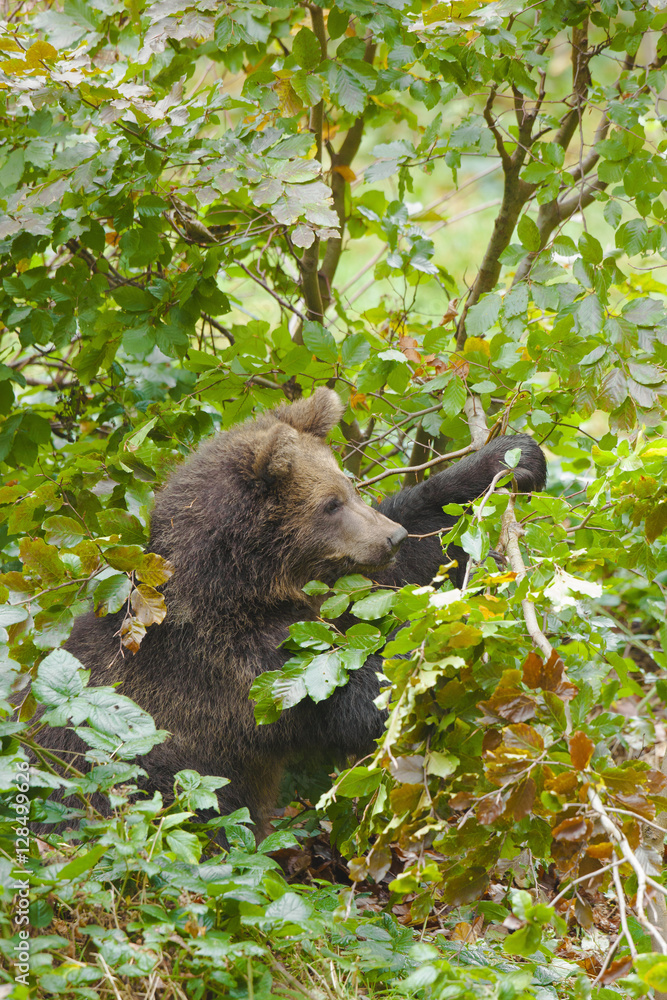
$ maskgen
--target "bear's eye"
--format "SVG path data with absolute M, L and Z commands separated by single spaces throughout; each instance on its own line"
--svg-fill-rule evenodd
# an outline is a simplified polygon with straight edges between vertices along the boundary
M 323 511 L 327 514 L 332 514 L 341 509 L 343 505 L 342 501 L 338 498 L 331 498 L 326 504 Z

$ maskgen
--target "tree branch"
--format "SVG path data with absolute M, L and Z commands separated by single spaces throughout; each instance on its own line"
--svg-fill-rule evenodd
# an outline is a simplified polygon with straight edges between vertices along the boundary
M 486 415 L 484 411 L 479 397 L 472 394 L 466 398 L 464 406 L 464 411 L 467 418 L 471 434 L 471 446 L 473 450 L 480 450 L 486 443 L 489 437 L 489 430 Z
M 446 461 L 460 458 L 468 454 L 473 450 L 472 446 L 468 446 L 460 450 L 444 454 L 437 457 L 418 466 L 412 467 L 393 469 L 386 469 L 381 473 L 374 477 L 363 481 L 361 485 L 366 487 L 393 475 L 401 475 L 407 473 L 420 472 Z
M 323 124 L 324 117 L 324 100 L 311 108 L 309 123 L 310 131 L 315 135 L 316 149 L 316 159 L 321 163 L 322 159 Z M 312 27 L 320 46 L 322 61 L 327 59 L 327 38 L 325 30 L 323 9 L 313 4 L 309 4 L 308 8 L 311 16 Z
M 420 422 L 417 428 L 409 461 L 409 465 L 406 469 L 405 482 L 405 486 L 413 486 L 423 480 L 424 463 L 428 462 L 428 455 L 431 450 L 432 437 L 426 432 L 421 421 Z
M 514 496 L 510 496 L 506 510 L 503 515 L 499 547 L 504 548 L 518 584 L 526 577 L 527 571 L 519 545 L 519 537 L 525 533 L 523 527 L 517 522 L 514 507 Z M 522 608 L 528 632 L 535 645 L 542 653 L 547 661 L 552 656 L 553 649 L 547 638 L 539 627 L 537 620 L 534 603 L 526 598 L 521 601 Z

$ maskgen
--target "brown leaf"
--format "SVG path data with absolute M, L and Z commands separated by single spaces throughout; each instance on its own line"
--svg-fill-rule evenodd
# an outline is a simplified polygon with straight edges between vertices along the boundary
M 645 796 L 638 791 L 631 793 L 617 793 L 614 797 L 615 801 L 623 808 L 640 815 L 650 820 L 654 818 L 655 814 L 655 807 L 649 802 Z
M 610 985 L 618 979 L 629 975 L 632 971 L 632 958 L 628 956 L 612 962 L 600 979 L 601 985 Z
M 502 736 L 497 730 L 491 729 L 487 729 L 484 733 L 482 744 L 482 752 L 484 753 L 495 750 L 502 743 Z
M 591 928 L 594 923 L 592 908 L 588 902 L 581 897 L 581 895 L 577 895 L 574 908 L 576 921 L 579 925 L 585 929 Z
M 468 792 L 458 792 L 449 799 L 449 804 L 450 808 L 456 811 L 464 811 L 470 808 L 474 801 L 474 796 Z
M 387 847 L 379 847 L 376 845 L 367 857 L 368 874 L 373 878 L 376 883 L 381 881 L 390 869 L 392 861 L 392 855 L 391 850 Z
M 641 840 L 641 829 L 639 823 L 631 819 L 623 821 L 622 830 L 625 835 L 632 850 L 636 850 L 640 846 Z
M 478 916 L 473 924 L 463 921 L 457 924 L 452 931 L 451 940 L 467 942 L 471 943 L 477 941 L 481 935 L 483 924 L 483 918 Z
M 503 731 L 503 742 L 505 746 L 525 750 L 539 752 L 544 749 L 544 743 L 542 737 L 533 727 L 523 723 L 519 723 L 506 727 Z
M 470 364 L 460 356 L 453 353 L 450 358 L 449 368 L 454 371 L 454 373 L 464 381 L 467 379 L 469 372 Z
M 567 818 L 552 830 L 552 835 L 555 840 L 562 840 L 572 842 L 578 842 L 584 840 L 589 836 L 591 829 L 591 823 L 579 817 Z
M 145 627 L 155 623 L 160 624 L 166 616 L 166 607 L 163 595 L 153 588 L 144 584 L 140 584 L 132 591 L 131 600 L 131 605 L 138 619 Z
M 479 822 L 483 825 L 491 825 L 503 814 L 505 805 L 499 792 L 497 795 L 483 799 L 479 804 L 476 811 L 476 815 Z
M 647 772 L 647 782 L 648 786 L 647 793 L 651 795 L 657 795 L 664 794 L 665 790 L 667 787 L 667 777 L 660 771 L 653 769 Z
M 563 701 L 570 701 L 576 696 L 579 690 L 575 684 L 565 678 L 563 678 L 554 689 L 554 693 Z
M 458 299 L 451 299 L 439 325 L 445 325 L 450 322 L 451 322 L 457 318 L 458 314 L 457 305 L 458 307 Z
M 447 880 L 443 888 L 443 899 L 446 904 L 457 906 L 471 902 L 479 898 L 485 890 L 488 883 L 489 876 L 485 870 L 477 866 L 469 869 L 462 874 Z
M 523 664 L 522 671 L 524 684 L 533 689 L 536 689 L 542 686 L 542 680 L 544 664 L 541 658 L 535 652 L 530 652 Z
M 509 797 L 506 808 L 507 813 L 512 815 L 517 823 L 531 813 L 536 794 L 536 786 L 534 780 L 528 777 L 518 784 Z
M 569 739 L 569 747 L 571 760 L 574 767 L 580 771 L 585 770 L 590 762 L 595 748 L 595 745 L 584 732 L 576 731 Z
M 524 721 L 535 716 L 537 709 L 536 701 L 531 697 L 521 693 L 507 694 L 498 690 L 488 701 L 479 703 L 479 707 L 491 717 L 500 717 L 512 722 L 519 722 Z
M 577 877 L 590 876 L 587 880 L 582 882 L 581 886 L 584 891 L 593 892 L 596 888 L 602 884 L 605 878 L 605 873 L 599 874 L 603 866 L 602 862 L 609 860 L 605 858 L 600 859 L 590 856 L 590 844 L 586 848 L 587 853 L 580 860 L 577 871 Z M 599 840 L 597 846 L 604 846 Z
M 568 795 L 577 787 L 579 780 L 578 776 L 573 771 L 565 771 L 553 777 L 546 782 L 546 786 L 547 790 L 562 795 Z
M 546 663 L 534 652 L 530 652 L 524 662 L 522 670 L 524 683 L 534 689 L 540 688 L 545 691 L 551 691 L 558 692 L 563 680 L 564 662 L 553 649 Z
M 132 616 L 124 621 L 120 631 L 122 645 L 132 653 L 136 653 L 146 632 L 146 628 L 144 624 L 136 618 Z
M 368 409 L 368 405 L 366 402 L 366 395 L 363 393 L 354 392 L 350 395 L 349 402 L 350 407 L 355 408 L 366 407 L 364 408 Z

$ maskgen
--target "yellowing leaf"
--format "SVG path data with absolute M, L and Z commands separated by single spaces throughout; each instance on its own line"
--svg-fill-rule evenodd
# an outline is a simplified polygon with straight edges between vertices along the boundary
M 58 52 L 51 44 L 43 40 L 38 40 L 30 47 L 26 54 L 26 61 L 31 68 L 46 60 L 55 60 L 58 56 Z
M 136 653 L 145 634 L 147 628 L 137 618 L 131 617 L 124 622 L 121 628 L 121 644 L 132 653 Z
M 333 171 L 341 175 L 345 181 L 350 182 L 356 180 L 356 175 L 354 171 L 348 166 L 344 165 L 337 165 L 333 167 Z
M 292 87 L 289 80 L 278 79 L 276 84 L 275 91 L 279 98 L 281 114 L 287 117 L 293 117 L 301 111 L 303 107 L 302 102 Z
M 464 350 L 464 354 L 479 352 L 485 354 L 486 356 L 490 356 L 490 346 L 488 341 L 480 337 L 468 337 L 465 343 Z
M 160 624 L 166 616 L 166 606 L 163 595 L 152 587 L 141 583 L 132 593 L 131 604 L 137 618 L 143 625 L 148 626 L 155 623 Z
M 30 68 L 24 60 L 20 59 L 8 59 L 0 63 L 0 68 L 8 74 L 15 73 L 24 73 Z
M 140 581 L 153 587 L 159 586 L 165 583 L 174 573 L 174 566 L 165 558 L 155 553 L 146 553 L 136 571 L 136 575 Z

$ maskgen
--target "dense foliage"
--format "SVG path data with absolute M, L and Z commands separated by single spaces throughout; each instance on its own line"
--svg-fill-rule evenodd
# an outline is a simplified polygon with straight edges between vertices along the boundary
M 667 991 L 667 913 L 661 861 L 667 788 L 653 745 L 664 743 L 667 654 L 667 321 L 664 103 L 667 11 L 655 0 L 418 3 L 407 0 L 339 0 L 331 8 L 251 0 L 66 0 L 62 3 L 8 2 L 0 29 L 0 487 L 3 797 L 3 995 L 22 999 L 31 987 L 14 977 L 21 941 L 15 878 L 29 884 L 32 982 L 43 995 L 132 997 L 135 983 L 150 997 L 403 995 L 428 997 L 588 995 Z M 550 491 L 529 500 L 513 496 L 510 474 L 467 510 L 450 534 L 472 557 L 464 588 L 454 590 L 444 569 L 432 587 L 377 590 L 363 576 L 346 577 L 325 595 L 321 621 L 292 628 L 293 658 L 281 675 L 263 674 L 253 692 L 262 725 L 304 697 L 325 699 L 371 651 L 385 647 L 387 731 L 374 755 L 333 777 L 314 812 L 288 809 L 259 849 L 241 814 L 196 825 L 193 812 L 213 805 L 221 777 L 182 772 L 173 804 L 131 798 L 135 756 L 166 737 L 145 713 L 111 689 L 88 689 L 80 664 L 62 648 L 75 616 L 93 603 L 98 615 L 127 608 L 120 640 L 128 657 L 166 614 L 160 588 L 173 568 L 144 549 L 152 496 L 169 471 L 202 437 L 323 383 L 333 386 L 348 406 L 332 446 L 369 500 L 409 484 L 498 434 L 528 431 L 548 451 Z M 88 741 L 93 771 L 61 777 L 44 751 L 26 784 L 22 767 L 38 726 L 69 723 Z M 28 798 L 38 820 L 84 819 L 79 833 L 21 847 Z M 45 801 L 63 779 L 81 796 L 79 811 Z M 94 789 L 107 791 L 115 817 L 106 821 L 85 804 Z M 210 853 L 209 834 L 226 828 L 230 853 Z M 335 621 L 350 606 L 360 624 L 341 634 Z M 315 783 L 300 796 L 316 806 Z

